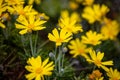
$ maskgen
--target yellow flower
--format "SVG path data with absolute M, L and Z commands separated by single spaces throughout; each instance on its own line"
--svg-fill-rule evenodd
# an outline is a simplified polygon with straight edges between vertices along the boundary
M 24 5 L 15 5 L 11 7 L 8 7 L 8 11 L 12 14 L 21 15 L 25 16 L 38 14 L 38 12 L 33 9 L 31 5 L 25 6 L 24 8 Z
M 70 44 L 72 45 L 68 45 L 69 49 L 71 49 L 70 51 L 70 55 L 71 54 L 75 55 L 72 57 L 75 57 L 79 55 L 84 57 L 88 56 L 86 54 L 88 51 L 89 50 L 86 45 L 81 42 L 79 38 L 75 38 L 77 39 L 75 40 L 70 41 Z
M 92 80 L 103 80 L 105 78 L 101 76 L 103 75 L 102 74 L 99 70 L 95 70 L 92 72 L 93 73 L 89 75 L 89 79 Z
M 109 80 L 120 80 L 120 72 L 116 69 L 113 70 L 111 67 L 107 73 L 108 78 L 109 76 Z
M 4 21 L 11 19 L 10 18 L 9 14 L 7 13 L 3 13 L 0 17 L 0 27 L 5 28 L 6 27 L 4 23 Z
M 40 4 L 41 2 L 41 0 L 29 0 L 28 3 L 29 4 L 33 4 L 35 1 L 36 4 Z
M 56 46 L 60 46 L 63 42 L 67 42 L 71 39 L 73 38 L 71 37 L 72 35 L 73 34 L 69 33 L 62 29 L 62 31 L 61 29 L 59 34 L 59 32 L 56 28 L 51 32 L 54 34 L 49 33 L 48 36 L 49 40 L 55 42 L 56 42 Z
M 5 3 L 3 3 L 3 0 L 0 0 L 0 17 L 5 10 L 6 12 L 7 7 Z
M 85 5 L 89 6 L 93 4 L 94 0 L 83 0 L 82 4 Z
M 61 26 L 59 27 L 67 31 L 68 32 L 75 33 L 82 32 L 83 31 L 81 25 L 77 23 L 80 21 L 79 15 L 75 12 L 71 14 L 71 15 L 70 17 L 68 11 L 62 11 L 61 16 L 59 20 L 59 24 L 57 25 Z
M 3 0 L 0 0 L 0 27 L 5 28 L 5 25 L 3 23 L 4 21 L 2 17 L 3 17 L 4 13 L 2 12 L 5 12 L 7 10 L 7 6 L 4 2 L 3 4 Z
M 113 65 L 113 61 L 112 60 L 108 61 L 106 61 L 102 62 L 103 56 L 104 58 L 104 53 L 101 53 L 100 51 L 96 53 L 95 51 L 91 49 L 89 52 L 90 56 L 91 57 L 87 57 L 86 60 L 91 63 L 94 63 L 99 69 L 101 67 L 102 68 L 106 71 L 110 71 L 109 70 L 106 66 L 111 65 Z
M 3 25 L 3 21 L 0 17 L 0 27 L 5 28 L 6 27 L 4 23 Z
M 47 21 L 40 20 L 40 18 L 38 18 L 36 19 L 34 15 L 29 15 L 27 19 L 25 16 L 19 16 L 19 18 L 17 20 L 18 23 L 15 23 L 16 28 L 18 29 L 22 29 L 19 33 L 22 35 L 26 33 L 32 32 L 32 29 L 34 31 L 41 30 L 45 28 L 47 28 L 42 25 Z
M 79 4 L 74 1 L 70 1 L 69 3 L 69 7 L 73 10 L 76 10 L 79 6 Z
M 86 19 L 87 21 L 88 19 L 88 22 L 92 24 L 93 23 L 96 21 L 103 21 L 101 20 L 105 17 L 106 13 L 110 10 L 109 9 L 108 7 L 104 5 L 100 6 L 99 4 L 94 4 L 93 6 L 89 6 L 85 7 L 85 9 L 83 11 L 82 17 Z
M 35 80 L 44 80 L 44 75 L 46 75 L 50 76 L 51 75 L 53 70 L 54 70 L 54 67 L 53 62 L 47 63 L 49 62 L 49 58 L 48 58 L 42 62 L 41 57 L 39 56 L 35 57 L 37 58 L 32 57 L 28 59 L 27 64 L 29 64 L 25 66 L 26 70 L 28 70 L 30 73 L 24 76 L 29 80 L 31 80 L 35 78 Z
M 6 1 L 8 5 L 19 5 L 24 4 L 24 0 L 5 0 L 5 3 Z
M 95 46 L 96 45 L 100 44 L 102 42 L 100 41 L 102 38 L 102 34 L 100 34 L 94 31 L 94 32 L 90 30 L 90 32 L 89 30 L 86 34 L 86 36 L 82 36 L 82 42 L 86 44 L 90 44 Z
M 105 40 L 110 39 L 111 40 L 115 40 L 120 30 L 119 31 L 119 26 L 116 20 L 112 20 L 105 18 L 103 24 L 103 26 L 101 28 L 101 34 L 103 34 L 103 39 Z

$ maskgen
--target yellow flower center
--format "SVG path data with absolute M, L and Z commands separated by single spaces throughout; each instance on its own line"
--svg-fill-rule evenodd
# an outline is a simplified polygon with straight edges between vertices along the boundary
M 39 68 L 37 68 L 35 72 L 37 73 L 35 74 L 41 74 L 43 70 L 42 69 L 40 66 Z
M 97 59 L 97 61 L 96 59 L 94 63 L 98 66 L 100 66 L 102 64 L 100 60 Z
M 119 79 L 115 77 L 111 80 L 119 80 Z
M 21 15 L 25 15 L 25 13 L 22 9 L 19 13 Z
M 67 30 L 69 32 L 73 32 L 71 28 L 68 27 Z
M 32 32 L 32 30 L 34 27 L 34 25 L 33 24 L 29 24 L 28 27 L 28 32 Z
M 102 74 L 99 70 L 95 70 L 94 72 L 93 70 L 93 73 L 96 78 L 100 78 Z
M 89 41 L 92 43 L 90 44 L 96 45 L 98 43 L 94 40 Z
M 56 41 L 57 43 L 61 43 L 63 40 L 64 39 L 58 38 Z
M 78 52 L 81 54 L 85 52 L 83 49 L 78 49 Z

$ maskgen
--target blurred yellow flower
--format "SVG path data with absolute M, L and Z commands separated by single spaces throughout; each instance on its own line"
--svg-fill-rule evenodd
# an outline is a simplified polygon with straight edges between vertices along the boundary
M 82 16 L 84 18 L 87 20 L 88 20 L 88 22 L 92 24 L 93 23 L 96 21 L 102 21 L 102 20 L 105 16 L 106 14 L 109 10 L 109 8 L 105 5 L 104 4 L 100 6 L 100 4 L 94 4 L 93 6 L 89 6 L 85 7 L 83 11 Z
M 1 28 L 5 28 L 6 27 L 4 23 L 3 25 L 3 21 L 0 17 L 0 26 Z
M 94 1 L 95 0 L 83 0 L 82 4 L 88 6 L 92 5 Z
M 0 27 L 5 28 L 6 27 L 4 23 L 4 21 L 11 19 L 10 18 L 9 14 L 7 13 L 2 13 L 2 15 L 0 17 Z
M 120 80 L 120 72 L 116 69 L 113 70 L 111 67 L 107 73 L 108 78 L 109 76 L 109 80 Z
M 24 0 L 5 0 L 6 3 L 7 1 L 7 5 L 19 5 L 24 4 Z
M 31 30 L 35 31 L 44 29 L 47 28 L 42 25 L 47 21 L 40 20 L 40 18 L 38 18 L 36 19 L 34 15 L 29 15 L 26 19 L 26 17 L 21 15 L 21 16 L 18 17 L 17 22 L 19 23 L 15 23 L 16 28 L 18 29 L 22 29 L 19 33 L 22 35 L 28 33 L 33 31 Z
M 76 10 L 79 6 L 79 4 L 77 2 L 73 1 L 69 1 L 69 6 L 72 10 Z
M 38 12 L 33 9 L 31 5 L 25 6 L 24 8 L 24 5 L 14 5 L 16 6 L 8 7 L 8 11 L 12 14 L 21 15 L 26 16 L 34 14 L 33 15 L 38 14 Z
M 40 4 L 41 2 L 41 0 L 28 0 L 28 4 L 33 4 L 35 1 L 36 4 Z
M 5 10 L 6 12 L 7 6 L 4 2 L 3 4 L 3 0 L 0 0 L 0 17 Z
M 103 80 L 105 78 L 101 76 L 103 75 L 102 74 L 99 70 L 95 70 L 92 72 L 93 73 L 89 75 L 89 79 L 92 80 Z
M 90 50 L 86 47 L 88 46 L 84 44 L 79 40 L 81 39 L 77 38 L 74 40 L 70 41 L 70 45 L 68 45 L 68 47 L 70 50 L 70 54 L 73 54 L 73 57 L 75 57 L 79 55 L 80 56 L 86 57 L 87 56 L 86 53 Z
M 29 64 L 25 66 L 25 69 L 29 71 L 30 73 L 24 76 L 29 80 L 31 80 L 35 78 L 35 80 L 44 80 L 44 76 L 47 75 L 47 76 L 51 75 L 53 70 L 54 70 L 54 67 L 53 62 L 47 63 L 49 62 L 49 58 L 48 58 L 42 62 L 41 57 L 39 56 L 35 57 L 37 58 L 32 57 L 28 59 L 27 64 Z
M 94 0 L 70 0 L 69 3 L 69 5 L 70 9 L 74 10 L 78 9 L 80 4 L 87 6 L 91 6 L 94 2 Z
M 91 49 L 89 52 L 90 56 L 91 57 L 87 57 L 86 60 L 91 63 L 94 63 L 99 69 L 100 67 L 106 71 L 110 71 L 109 70 L 106 66 L 108 66 L 109 64 L 109 66 L 113 65 L 113 61 L 112 60 L 108 61 L 106 61 L 102 62 L 103 56 L 104 58 L 104 53 L 101 53 L 100 51 L 96 53 L 95 51 Z
M 86 34 L 86 36 L 82 35 L 82 42 L 86 44 L 90 44 L 95 46 L 96 45 L 100 44 L 101 43 L 100 39 L 101 41 L 103 37 L 102 38 L 102 34 L 100 34 L 94 31 L 94 32 L 90 30 L 90 32 L 89 30 Z
M 4 2 L 3 4 L 3 0 L 0 0 L 0 27 L 5 28 L 5 25 L 3 24 L 4 20 L 2 19 L 3 13 L 4 12 L 7 10 L 7 6 Z
M 72 34 L 67 32 L 66 31 L 62 29 L 62 31 L 61 29 L 59 34 L 59 32 L 56 28 L 54 30 L 53 28 L 52 35 L 50 32 L 48 35 L 49 40 L 52 41 L 56 43 L 56 46 L 60 46 L 63 42 L 68 42 L 71 38 L 72 40 Z
M 70 17 L 68 11 L 64 10 L 66 11 L 62 11 L 61 14 L 61 16 L 59 20 L 59 24 L 58 24 L 60 27 L 61 28 L 67 31 L 67 32 L 74 33 L 82 32 L 83 30 L 81 25 L 79 24 L 81 23 L 77 23 L 80 21 L 79 15 L 75 12 L 71 14 L 71 15 Z
M 111 40 L 115 40 L 120 30 L 118 29 L 120 28 L 119 25 L 116 20 L 111 20 L 106 18 L 102 21 L 104 21 L 103 24 L 103 26 L 101 28 L 101 34 L 103 34 L 103 39 L 105 40 L 110 39 Z

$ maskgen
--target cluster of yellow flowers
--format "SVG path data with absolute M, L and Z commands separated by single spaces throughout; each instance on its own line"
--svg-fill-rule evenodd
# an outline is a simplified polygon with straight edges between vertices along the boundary
M 6 16 L 4 14 L 9 12 L 11 15 L 16 15 L 18 16 L 17 21 L 19 23 L 15 23 L 17 29 L 23 29 L 18 33 L 23 34 L 28 33 L 32 31 L 33 29 L 33 31 L 40 30 L 44 29 L 46 27 L 43 27 L 43 25 L 46 21 L 43 20 L 39 17 L 43 17 L 43 19 L 49 19 L 44 13 L 40 13 L 33 9 L 32 6 L 33 5 L 28 5 L 24 6 L 24 2 L 25 4 L 24 0 L 1 0 L 0 3 L 0 8 L 1 6 L 0 16 L 3 16 L 1 17 L 0 18 L 0 26 L 3 28 L 5 28 L 5 25 L 3 24 L 4 20 L 4 16 L 6 19 Z M 28 4 L 29 3 L 32 4 L 34 0 L 29 0 Z M 40 0 L 35 0 L 36 2 L 40 2 Z
M 105 53 L 100 51 L 94 50 L 94 48 L 93 47 L 101 44 L 103 40 L 104 41 L 110 39 L 110 40 L 114 40 L 118 39 L 116 38 L 118 34 L 120 31 L 118 22 L 116 20 L 112 20 L 106 17 L 107 12 L 109 12 L 109 8 L 106 5 L 94 4 L 94 0 L 73 0 L 75 1 L 70 1 L 70 8 L 74 10 L 78 8 L 79 6 L 77 5 L 81 4 L 85 6 L 81 15 L 81 17 L 88 21 L 88 22 L 90 25 L 96 23 L 94 22 L 99 22 L 101 26 L 99 31 L 91 30 L 85 31 L 80 23 L 82 19 L 81 19 L 79 14 L 76 12 L 74 12 L 70 14 L 69 11 L 66 10 L 62 11 L 60 17 L 58 21 L 57 27 L 55 27 L 52 31 L 52 33 L 48 33 L 48 38 L 49 40 L 54 42 L 56 46 L 55 47 L 57 48 L 65 43 L 68 43 L 67 47 L 70 49 L 69 53 L 73 55 L 74 59 L 75 58 L 78 56 L 82 56 L 89 64 L 93 64 L 99 69 L 99 68 L 103 69 L 106 73 L 110 80 L 119 80 L 120 78 L 120 73 L 117 69 L 113 70 L 114 69 L 110 67 L 110 68 L 107 66 L 112 66 L 114 65 L 112 60 L 104 61 L 104 55 Z M 15 26 L 16 28 L 22 30 L 18 32 L 20 35 L 24 35 L 28 33 L 32 33 L 32 31 L 36 31 L 45 29 L 44 23 L 50 18 L 43 13 L 40 13 L 33 8 L 32 4 L 35 2 L 36 4 L 40 4 L 41 2 L 41 0 L 28 0 L 28 5 L 24 6 L 25 2 L 24 0 L 0 0 L 0 27 L 5 28 L 8 26 L 5 26 L 4 21 L 9 17 L 9 13 L 11 15 L 15 15 L 17 16 Z M 25 66 L 26 70 L 28 70 L 30 73 L 24 76 L 29 80 L 31 80 L 35 78 L 35 80 L 44 80 L 44 75 L 51 75 L 53 70 L 56 65 L 55 66 L 53 62 L 47 63 L 49 62 L 49 58 L 46 59 L 42 62 L 41 56 L 37 56 L 36 58 L 34 57 L 29 58 L 27 62 L 28 65 Z M 104 80 L 104 78 L 102 75 L 102 73 L 98 70 L 94 70 L 89 76 L 90 80 Z M 80 33 L 82 33 L 82 32 L 86 33 L 78 37 L 73 36 Z

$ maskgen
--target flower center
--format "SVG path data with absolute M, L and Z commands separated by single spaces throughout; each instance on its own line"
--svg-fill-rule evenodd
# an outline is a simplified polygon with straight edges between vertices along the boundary
M 61 43 L 63 40 L 64 39 L 58 38 L 56 41 L 57 43 Z
M 90 40 L 91 44 L 96 45 L 97 44 L 95 40 L 91 40 L 91 42 Z
M 69 32 L 73 32 L 71 28 L 67 27 L 67 31 Z
M 29 24 L 28 27 L 28 32 L 32 32 L 32 30 L 34 27 L 34 25 L 33 24 Z
M 25 13 L 22 9 L 19 13 L 21 15 L 25 15 Z
M 37 73 L 35 74 L 39 74 L 43 72 L 41 71 L 43 71 L 41 67 L 37 68 L 35 72 Z
M 78 52 L 81 54 L 85 52 L 83 49 L 78 49 Z
M 101 61 L 99 60 L 95 60 L 95 64 L 98 66 L 102 65 L 101 64 Z
M 119 79 L 115 77 L 111 80 L 119 80 Z

